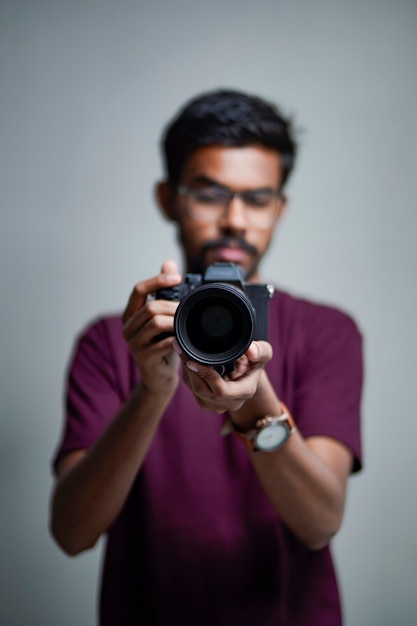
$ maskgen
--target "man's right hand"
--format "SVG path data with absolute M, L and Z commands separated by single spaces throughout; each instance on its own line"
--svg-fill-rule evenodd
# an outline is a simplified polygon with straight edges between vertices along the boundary
M 148 299 L 149 295 L 159 289 L 178 285 L 182 280 L 175 261 L 165 261 L 162 266 L 160 274 L 137 284 L 134 288 L 122 317 L 124 337 L 139 369 L 141 374 L 141 384 L 154 393 L 163 393 L 172 392 L 178 384 L 178 371 L 179 361 L 177 356 L 172 349 L 173 337 L 169 336 L 162 339 L 156 340 L 162 333 L 173 333 L 173 320 L 178 302 L 154 299 Z

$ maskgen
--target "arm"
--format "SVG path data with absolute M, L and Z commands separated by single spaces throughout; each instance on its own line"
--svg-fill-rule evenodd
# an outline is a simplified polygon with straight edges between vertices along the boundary
M 168 337 L 158 342 L 154 342 L 156 335 L 172 331 L 176 303 L 159 300 L 147 301 L 148 294 L 160 288 L 178 284 L 181 279 L 174 264 L 168 262 L 163 266 L 161 275 L 138 284 L 133 291 L 123 316 L 124 336 L 141 372 L 141 381 L 95 445 L 88 451 L 80 450 L 69 453 L 58 464 L 57 479 L 52 499 L 51 514 L 51 531 L 58 543 L 67 553 L 74 555 L 93 546 L 102 533 L 106 531 L 122 508 L 145 457 L 161 418 L 176 389 L 178 382 L 178 360 L 171 348 L 172 339 Z
M 281 448 L 271 453 L 250 452 L 251 458 L 261 483 L 271 502 L 280 517 L 299 539 L 312 549 L 318 549 L 325 546 L 339 529 L 343 519 L 347 480 L 352 467 L 352 454 L 347 447 L 334 439 L 326 437 L 312 437 L 305 440 L 296 427 L 289 439 Z M 254 397 L 247 401 L 243 407 L 232 415 L 232 419 L 238 424 L 261 415 L 279 415 L 281 411 L 278 400 L 265 372 L 263 371 Z
M 312 549 L 318 549 L 326 545 L 338 529 L 342 521 L 345 501 L 347 479 L 352 465 L 352 453 L 342 444 L 331 438 L 315 437 L 304 439 L 296 428 L 282 448 L 270 453 L 250 452 L 251 459 L 260 481 L 272 505 L 279 516 L 299 539 Z M 241 360 L 230 378 L 222 378 L 212 369 L 184 359 L 184 379 L 191 388 L 201 406 L 220 412 L 229 411 L 233 422 L 243 430 L 249 429 L 260 416 L 281 414 L 279 401 L 263 368 L 272 356 L 271 346 L 265 342 L 255 342 Z

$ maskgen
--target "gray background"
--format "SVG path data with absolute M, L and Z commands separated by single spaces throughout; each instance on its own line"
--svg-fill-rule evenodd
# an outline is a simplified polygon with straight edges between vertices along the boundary
M 95 315 L 122 309 L 133 283 L 157 272 L 164 257 L 179 258 L 173 232 L 154 209 L 152 184 L 162 174 L 158 146 L 161 128 L 183 102 L 198 92 L 220 86 L 240 88 L 279 102 L 303 129 L 299 166 L 289 189 L 290 209 L 264 265 L 264 279 L 274 279 L 290 291 L 341 306 L 355 316 L 366 338 L 366 388 L 363 404 L 366 470 L 351 480 L 345 523 L 334 545 L 348 626 L 415 625 L 417 608 L 416 414 L 416 219 L 417 3 L 413 0 L 219 1 L 153 0 L 108 2 L 80 1 L 3 0 L 0 5 L 1 294 L 1 395 L 0 482 L 1 492 L 0 623 L 5 626 L 94 624 L 101 547 L 74 559 L 66 558 L 49 538 L 47 523 L 51 478 L 49 461 L 61 431 L 63 377 L 75 334 Z

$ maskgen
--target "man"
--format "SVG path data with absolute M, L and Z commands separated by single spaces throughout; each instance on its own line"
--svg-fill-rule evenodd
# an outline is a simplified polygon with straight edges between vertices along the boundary
M 361 337 L 353 321 L 343 313 L 276 291 L 269 304 L 269 341 L 253 341 L 230 373 L 223 373 L 189 358 L 172 335 L 176 301 L 150 297 L 158 290 L 176 286 L 183 280 L 174 262 L 165 261 L 160 274 L 136 284 L 122 317 L 104 318 L 92 325 L 79 339 L 69 374 L 65 433 L 54 463 L 57 479 L 52 501 L 51 530 L 65 552 L 76 554 L 93 546 L 102 534 L 108 534 L 101 593 L 101 624 L 109 626 L 139 624 L 322 626 L 341 623 L 338 593 L 328 545 L 342 523 L 348 475 L 360 467 L 359 409 L 362 377 Z M 187 105 L 165 132 L 166 179 L 157 186 L 157 197 L 164 214 L 176 224 L 186 272 L 201 273 L 214 262 L 233 262 L 243 269 L 247 281 L 261 283 L 260 264 L 285 209 L 284 185 L 292 169 L 296 150 L 290 122 L 268 103 L 236 92 L 220 91 L 203 95 Z

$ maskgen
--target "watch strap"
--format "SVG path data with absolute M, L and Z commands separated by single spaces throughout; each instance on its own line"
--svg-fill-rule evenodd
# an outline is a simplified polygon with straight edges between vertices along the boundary
M 278 421 L 282 421 L 287 423 L 289 430 L 289 435 L 294 430 L 295 424 L 290 412 L 285 404 L 281 400 L 279 402 L 282 412 L 280 416 L 265 416 L 256 420 L 254 427 L 244 432 L 239 430 L 230 418 L 225 422 L 220 435 L 226 435 L 232 433 L 234 433 L 249 451 L 257 451 L 254 441 L 256 434 L 261 430 L 267 426 L 277 422 Z

